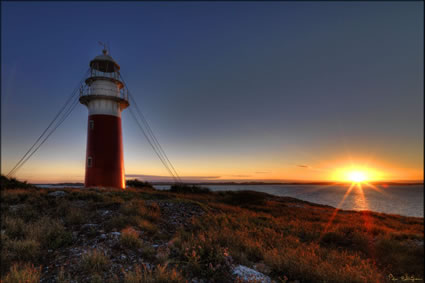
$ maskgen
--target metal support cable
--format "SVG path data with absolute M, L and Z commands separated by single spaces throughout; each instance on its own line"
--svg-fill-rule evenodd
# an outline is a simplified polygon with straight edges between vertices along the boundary
M 175 168 L 162 147 L 149 124 L 143 114 L 140 110 L 134 98 L 131 94 L 125 81 L 121 74 L 119 74 L 122 81 L 125 85 L 127 89 L 128 96 L 137 112 L 139 118 L 142 122 L 143 126 L 138 122 L 135 114 L 131 111 L 130 111 L 133 116 L 137 122 L 139 127 L 140 128 L 157 155 L 166 168 L 167 170 L 176 182 L 182 182 L 182 181 L 177 172 Z
M 35 153 L 47 140 L 53 133 L 66 119 L 72 112 L 78 104 L 78 98 L 77 100 L 73 102 L 66 112 L 67 113 L 63 115 L 60 120 L 55 126 L 36 148 L 32 151 L 30 155 L 28 155 L 24 161 L 17 167 L 13 173 L 13 174 L 17 172 Z
M 134 119 L 145 137 L 164 166 L 175 182 L 179 181 L 178 180 L 176 176 L 174 174 L 170 169 L 168 165 L 164 159 L 155 147 L 152 142 L 151 139 L 141 125 L 132 109 L 131 108 L 129 109 L 131 114 Z
M 80 81 L 77 86 L 70 95 L 67 99 L 64 104 L 57 113 L 47 127 L 42 133 L 36 140 L 34 143 L 27 151 L 23 156 L 10 171 L 7 175 L 7 177 L 9 177 L 13 175 L 18 169 L 22 167 L 21 164 L 26 162 L 29 158 L 27 158 L 29 154 L 32 155 L 34 153 L 30 154 L 30 153 L 38 143 L 43 137 L 62 114 L 66 108 L 78 92 L 79 89 L 86 77 L 90 69 L 88 69 L 85 73 L 83 78 Z M 50 136 L 51 134 L 47 135 Z
M 151 136 L 153 140 L 153 141 L 160 153 L 164 156 L 171 168 L 174 173 L 179 181 L 180 183 L 181 181 L 181 180 L 175 168 L 169 159 L 158 140 L 157 139 L 150 126 L 143 114 L 140 110 L 134 98 L 129 91 L 129 98 L 132 99 L 133 102 L 135 106 L 136 110 L 141 118 L 148 132 Z

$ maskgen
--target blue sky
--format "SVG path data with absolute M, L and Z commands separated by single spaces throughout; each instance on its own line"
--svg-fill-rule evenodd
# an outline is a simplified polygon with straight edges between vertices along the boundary
M 180 175 L 197 178 L 210 177 L 217 179 L 328 179 L 331 170 L 350 162 L 376 167 L 389 179 L 423 179 L 423 2 L 417 2 L 193 2 L 2 2 L 1 59 L 2 63 L 2 173 L 7 173 L 47 125 L 86 71 L 90 60 L 102 51 L 97 41 L 109 42 L 111 54 L 119 64 L 129 87 Z M 80 104 L 69 118 L 19 172 L 18 177 L 32 181 L 82 181 L 84 174 L 87 110 Z M 123 112 L 124 155 L 127 174 L 163 176 L 167 173 L 138 129 L 128 111 Z

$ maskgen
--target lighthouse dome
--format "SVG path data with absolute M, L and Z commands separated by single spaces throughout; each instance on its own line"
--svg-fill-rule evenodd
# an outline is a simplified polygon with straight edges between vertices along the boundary
M 96 56 L 93 60 L 90 61 L 90 67 L 94 69 L 98 70 L 102 72 L 114 72 L 119 71 L 120 67 L 113 59 L 110 55 L 108 55 L 106 50 L 103 50 L 103 54 L 101 55 Z

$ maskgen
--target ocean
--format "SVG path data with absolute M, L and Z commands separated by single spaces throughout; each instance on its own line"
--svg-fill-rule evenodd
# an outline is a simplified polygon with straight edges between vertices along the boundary
M 250 190 L 262 192 L 278 196 L 287 196 L 315 203 L 333 206 L 346 210 L 368 210 L 392 214 L 397 214 L 405 216 L 424 217 L 424 185 L 390 185 L 386 186 L 380 185 L 376 185 L 376 190 L 363 185 L 361 189 L 355 186 L 346 197 L 344 201 L 342 201 L 350 186 L 336 185 L 240 185 L 205 185 L 213 191 L 231 191 Z M 170 186 L 154 186 L 158 189 L 168 189 Z
M 293 197 L 299 199 L 315 203 L 327 205 L 346 210 L 369 210 L 373 211 L 406 216 L 424 217 L 424 185 L 390 185 L 386 186 L 380 185 L 376 185 L 376 190 L 363 185 L 361 189 L 354 187 L 346 197 L 344 201 L 342 201 L 349 188 L 349 185 L 249 185 L 204 185 L 214 191 L 231 191 L 250 190 L 268 193 L 272 195 Z M 155 185 L 154 187 L 162 190 L 169 189 L 169 185 Z M 39 187 L 60 188 L 64 186 L 46 185 L 38 185 Z

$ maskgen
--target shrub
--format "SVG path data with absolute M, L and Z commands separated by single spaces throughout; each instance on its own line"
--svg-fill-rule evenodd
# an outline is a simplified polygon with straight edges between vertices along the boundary
M 38 283 L 40 279 L 41 273 L 41 268 L 36 268 L 32 265 L 27 264 L 23 265 L 15 264 L 11 267 L 10 271 L 5 277 L 2 281 L 2 282 L 7 283 L 23 283 L 21 282 L 30 283 Z
M 98 251 L 99 250 L 94 249 L 94 250 L 88 252 L 82 256 L 82 262 L 81 260 L 82 268 L 85 270 L 89 272 L 100 272 L 104 270 L 108 267 L 109 263 L 108 259 L 103 253 Z
M 126 183 L 127 187 L 140 188 L 154 188 L 152 184 L 148 182 L 142 181 L 140 181 L 136 179 L 132 180 L 127 180 Z
M 2 175 L 1 174 L 0 181 L 0 186 L 1 190 L 8 189 L 23 189 L 36 188 L 36 187 L 30 184 L 29 184 L 25 181 L 23 182 L 18 180 L 14 178 L 7 178 L 6 176 Z
M 252 191 L 229 191 L 225 193 L 224 201 L 225 203 L 233 205 L 239 205 L 237 206 L 244 205 L 260 205 L 264 204 L 265 200 L 268 195 L 264 193 Z
M 127 272 L 123 271 L 124 275 L 124 282 L 127 283 L 174 283 L 187 282 L 177 270 L 175 269 L 168 270 L 166 265 L 163 266 L 159 265 L 152 269 L 147 268 L 145 264 L 141 266 L 136 266 L 134 270 Z
M 128 227 L 121 231 L 121 235 L 120 240 L 121 245 L 127 248 L 139 248 L 142 246 L 142 242 L 139 238 L 138 232 L 133 229 L 134 228 Z
M 172 185 L 169 191 L 175 193 L 182 193 L 184 194 L 189 193 L 200 194 L 209 193 L 211 189 L 207 188 L 193 185 L 179 184 L 174 184 L 176 185 Z

